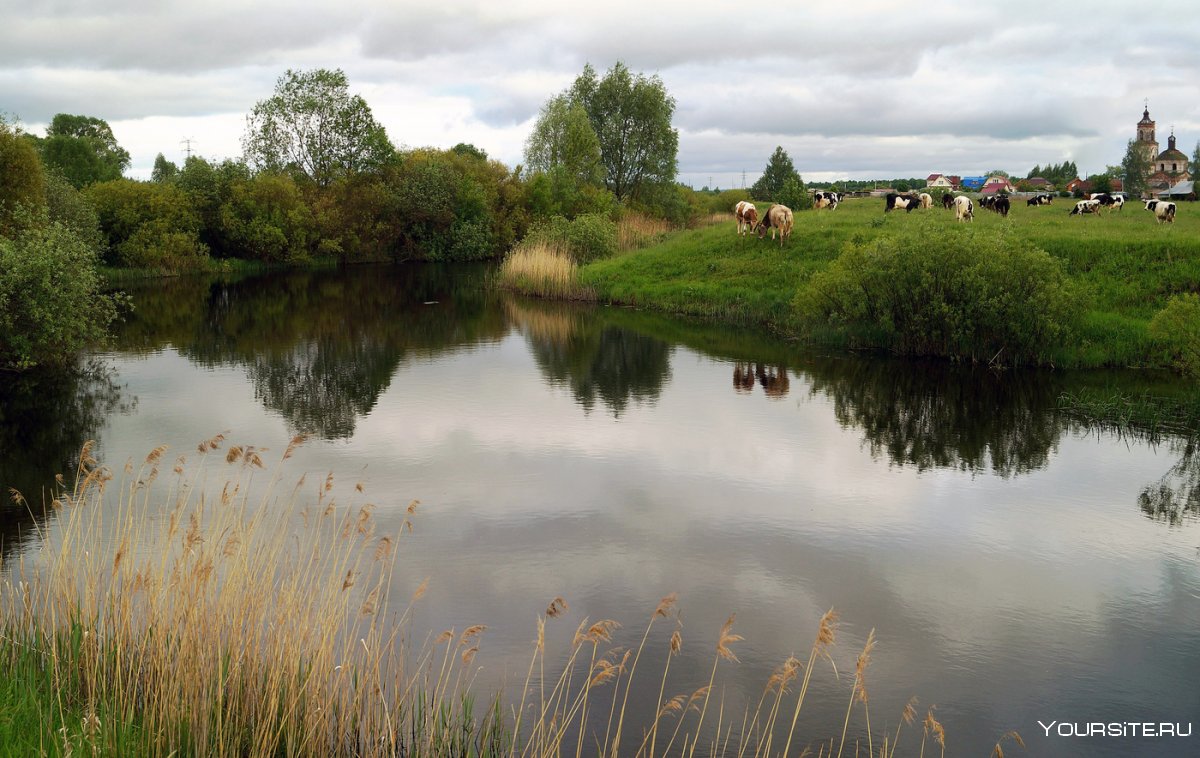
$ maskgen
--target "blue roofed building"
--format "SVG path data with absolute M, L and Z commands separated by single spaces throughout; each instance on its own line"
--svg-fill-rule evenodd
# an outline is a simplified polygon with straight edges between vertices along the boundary
M 973 177 L 962 177 L 961 181 L 963 189 L 968 190 L 980 190 L 985 185 L 987 178 L 986 176 L 975 176 Z

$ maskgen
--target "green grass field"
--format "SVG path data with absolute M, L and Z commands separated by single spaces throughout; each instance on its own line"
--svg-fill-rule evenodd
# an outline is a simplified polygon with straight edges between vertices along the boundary
M 583 267 L 580 278 L 604 300 L 729 321 L 767 326 L 783 333 L 823 341 L 837 341 L 839 335 L 802 333 L 791 308 L 792 298 L 814 273 L 826 268 L 848 242 L 864 242 L 929 217 L 934 228 L 955 226 L 954 214 L 939 207 L 923 211 L 884 213 L 883 198 L 848 199 L 834 211 L 798 211 L 792 236 L 786 245 L 736 235 L 734 221 L 677 233 L 659 244 Z M 976 207 L 974 226 L 1000 228 L 1004 224 L 1063 262 L 1066 273 L 1081 289 L 1084 304 L 1075 345 L 1064 346 L 1063 362 L 1078 366 L 1142 366 L 1156 363 L 1146 332 L 1150 319 L 1175 293 L 1200 292 L 1200 205 L 1180 202 L 1174 224 L 1162 224 L 1137 201 L 1101 216 L 1069 216 L 1075 200 L 1060 198 L 1051 206 L 1028 207 L 1023 199 L 1015 198 L 1008 218 Z

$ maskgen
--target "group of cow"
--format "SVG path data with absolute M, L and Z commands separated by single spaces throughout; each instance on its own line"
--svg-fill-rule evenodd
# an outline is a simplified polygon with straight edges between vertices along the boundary
M 781 204 L 772 204 L 760 221 L 756 205 L 747 201 L 739 201 L 734 208 L 739 236 L 744 236 L 749 232 L 755 233 L 760 239 L 764 238 L 769 229 L 773 241 L 778 229 L 781 248 L 785 239 L 790 236 L 794 222 L 794 217 L 791 209 Z
M 888 193 L 885 197 L 885 212 L 901 209 L 910 212 L 915 209 L 928 209 L 933 207 L 933 198 L 929 193 L 910 194 Z M 957 221 L 973 221 L 973 202 L 965 195 L 955 196 L 947 193 L 942 196 L 943 208 L 955 211 Z M 988 198 L 984 198 L 980 204 L 1006 216 L 1009 209 L 1009 202 L 1006 196 L 1002 196 L 1004 202 L 999 204 L 994 203 Z
M 1094 193 L 1088 199 L 1077 201 L 1069 215 L 1079 215 L 1092 214 L 1099 215 L 1102 210 L 1122 210 L 1124 203 L 1124 197 L 1120 195 L 1111 195 L 1107 193 Z M 1176 206 L 1174 202 L 1159 200 L 1145 200 L 1145 209 L 1155 214 L 1156 220 L 1160 223 L 1173 223 L 1176 211 Z
M 751 232 L 763 239 L 769 229 L 773 241 L 778 230 L 781 247 L 792 231 L 794 220 L 792 209 L 780 204 L 772 204 L 760 221 L 756 206 L 747 201 L 739 201 L 734 209 L 739 237 Z M 1068 215 L 1098 214 L 1103 210 L 1122 210 L 1125 200 L 1123 196 L 1096 192 L 1088 198 L 1077 202 Z M 885 198 L 885 212 L 902 209 L 908 212 L 918 208 L 927 209 L 933 207 L 933 198 L 929 193 L 910 194 L 888 193 Z M 948 192 L 942 196 L 943 208 L 953 210 L 957 221 L 973 221 L 974 203 L 965 195 L 955 196 Z M 1145 209 L 1154 213 L 1159 223 L 1174 221 L 1176 206 L 1174 202 L 1158 200 L 1145 200 Z M 979 205 L 1006 217 L 1011 207 L 1011 201 L 1006 194 L 982 197 Z M 817 191 L 814 195 L 814 208 L 835 210 L 842 197 L 837 192 Z M 1027 199 L 1027 206 L 1052 205 L 1052 195 L 1044 193 Z

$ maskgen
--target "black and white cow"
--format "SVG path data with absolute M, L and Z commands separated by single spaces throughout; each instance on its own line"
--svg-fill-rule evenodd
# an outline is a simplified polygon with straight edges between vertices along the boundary
M 1161 223 L 1166 222 L 1173 223 L 1176 211 L 1176 206 L 1174 202 L 1159 200 L 1147 200 L 1145 203 L 1145 209 L 1154 213 L 1158 222 Z
M 942 202 L 944 209 L 949 210 L 954 207 L 955 199 L 951 192 L 947 192 L 942 195 Z
M 955 215 L 957 221 L 973 221 L 973 205 L 971 199 L 964 195 L 954 198 Z
M 1098 214 L 1102 206 L 1100 201 L 1096 199 L 1079 200 L 1069 214 L 1070 215 Z
M 815 209 L 827 208 L 831 210 L 835 209 L 840 201 L 840 197 L 837 192 L 829 191 L 816 191 L 813 197 Z
M 1006 194 L 999 194 L 995 195 L 982 197 L 980 201 L 981 206 L 998 213 L 1003 216 L 1007 216 L 1011 206 L 1009 198 Z
M 1043 193 L 1030 198 L 1027 201 L 1027 205 L 1031 206 L 1048 205 L 1052 204 L 1052 195 Z
M 896 193 L 887 193 L 886 198 L 885 213 L 894 210 L 902 209 L 909 213 L 920 205 L 920 200 L 917 196 L 909 195 L 903 195 Z

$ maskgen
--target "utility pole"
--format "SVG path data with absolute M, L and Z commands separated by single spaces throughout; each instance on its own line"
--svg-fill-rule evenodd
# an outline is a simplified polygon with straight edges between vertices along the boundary
M 745 171 L 743 168 L 742 173 L 742 181 L 741 188 L 744 189 L 746 188 L 746 180 Z
M 183 139 L 179 143 L 185 145 L 186 157 L 190 159 L 192 155 L 192 148 L 191 146 L 194 139 L 189 137 Z

